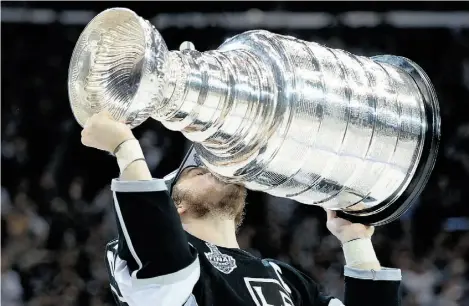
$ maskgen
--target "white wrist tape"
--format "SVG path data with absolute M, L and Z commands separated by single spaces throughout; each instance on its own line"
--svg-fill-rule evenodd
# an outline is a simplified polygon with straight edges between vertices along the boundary
M 379 262 L 378 260 L 372 244 L 371 239 L 367 238 L 358 239 L 347 242 L 343 244 L 343 249 L 346 265 L 351 267 L 358 266 L 362 264 L 367 263 Z
M 144 155 L 138 140 L 136 139 L 128 140 L 121 144 L 118 150 L 115 154 L 118 164 L 121 173 L 132 163 L 137 160 L 144 159 Z

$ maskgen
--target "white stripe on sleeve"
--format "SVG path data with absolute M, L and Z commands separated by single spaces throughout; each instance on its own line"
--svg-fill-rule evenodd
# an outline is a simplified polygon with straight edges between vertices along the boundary
M 145 306 L 164 305 L 166 306 L 197 305 L 195 298 L 191 297 L 193 289 L 200 276 L 200 266 L 197 258 L 189 267 L 187 276 L 183 278 L 173 278 L 165 280 L 165 275 L 157 277 L 158 281 L 151 282 L 141 282 L 130 275 L 126 262 L 117 256 L 115 264 L 115 280 L 118 285 L 123 298 L 130 306 Z
M 138 269 L 134 271 L 133 272 L 131 276 L 136 277 L 137 272 L 142 268 L 142 263 L 140 259 L 136 253 L 131 240 L 124 221 L 123 218 L 118 202 L 115 191 L 114 193 L 113 191 L 114 204 L 115 208 L 121 228 L 128 247 L 131 254 L 134 259 L 138 265 Z

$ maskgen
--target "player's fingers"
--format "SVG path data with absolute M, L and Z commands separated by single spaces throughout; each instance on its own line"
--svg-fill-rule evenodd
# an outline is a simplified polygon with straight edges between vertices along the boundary
M 330 220 L 336 217 L 336 212 L 332 210 L 327 209 L 323 209 L 326 211 L 327 216 L 327 220 Z
M 81 143 L 85 146 L 89 146 L 88 143 L 88 142 L 86 138 L 87 137 L 82 137 L 81 139 Z
M 91 136 L 85 130 L 84 134 L 82 131 L 82 135 L 81 140 L 82 144 L 88 147 L 93 147 L 93 140 Z
M 362 202 L 359 203 L 354 205 L 353 208 L 355 210 L 361 210 L 366 208 L 365 204 Z
M 96 120 L 94 119 L 97 114 L 93 114 L 92 116 L 87 119 L 84 125 L 84 130 L 86 130 L 90 128 L 93 124 L 93 122 Z
M 102 110 L 101 113 L 100 111 L 98 115 L 101 117 L 109 118 L 113 118 L 112 117 L 110 113 L 106 108 L 105 110 Z
M 91 134 L 90 127 L 88 126 L 84 126 L 86 127 L 82 129 L 81 134 L 82 137 L 86 135 L 90 135 Z

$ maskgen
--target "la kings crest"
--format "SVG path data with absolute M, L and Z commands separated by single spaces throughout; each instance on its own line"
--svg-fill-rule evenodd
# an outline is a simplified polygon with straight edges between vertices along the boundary
M 207 242 L 206 243 L 207 247 L 209 248 L 210 252 L 204 252 L 204 254 L 211 264 L 218 270 L 223 273 L 228 274 L 232 272 L 236 267 L 237 269 L 236 261 L 232 256 L 225 254 L 221 253 L 216 246 Z

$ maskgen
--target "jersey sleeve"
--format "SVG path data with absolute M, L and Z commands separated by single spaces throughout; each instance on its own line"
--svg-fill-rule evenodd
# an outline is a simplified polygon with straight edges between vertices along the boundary
M 117 302 L 121 305 L 139 306 L 152 305 L 190 305 L 193 298 L 192 291 L 200 276 L 200 267 L 196 250 L 188 242 L 178 214 L 163 180 L 139 181 L 123 181 L 115 179 L 110 186 L 113 192 L 115 214 L 118 231 L 118 239 L 106 246 L 106 260 L 112 290 Z
M 308 306 L 374 306 L 378 305 L 383 306 L 399 306 L 401 301 L 400 288 L 400 283 L 401 275 L 400 270 L 384 268 L 380 271 L 369 271 L 354 269 L 346 267 L 344 271 L 345 277 L 345 290 L 344 301 L 335 298 L 327 295 L 322 292 L 317 284 L 309 277 L 303 273 L 284 263 L 278 261 L 274 261 L 282 270 L 282 274 L 292 290 L 295 305 Z
M 401 292 L 400 288 L 401 280 L 401 273 L 400 269 L 384 268 L 378 271 L 370 270 L 363 270 L 350 268 L 346 266 L 344 269 L 345 283 L 345 305 L 350 306 L 358 305 L 369 306 L 375 305 L 388 306 L 397 306 L 401 305 Z

